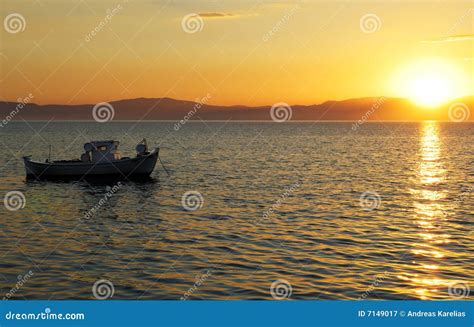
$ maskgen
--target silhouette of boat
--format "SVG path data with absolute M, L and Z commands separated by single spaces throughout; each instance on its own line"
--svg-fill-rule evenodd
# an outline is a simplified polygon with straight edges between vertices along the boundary
M 50 158 L 42 162 L 32 161 L 30 156 L 23 156 L 27 178 L 42 179 L 46 179 L 55 178 L 59 179 L 70 178 L 78 179 L 87 178 L 107 178 L 111 177 L 116 178 L 130 179 L 138 177 L 148 177 L 154 169 L 159 155 L 159 148 L 155 148 L 152 152 L 148 152 L 148 147 L 145 139 L 136 146 L 137 157 L 122 157 L 118 149 L 119 142 L 111 140 L 105 141 L 93 141 L 84 145 L 85 154 L 84 152 L 80 159 L 70 160 L 56 160 L 52 162 Z M 50 157 L 51 155 L 51 146 L 50 148 Z

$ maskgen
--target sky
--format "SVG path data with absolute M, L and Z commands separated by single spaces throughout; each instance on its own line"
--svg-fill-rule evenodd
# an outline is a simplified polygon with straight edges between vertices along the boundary
M 35 103 L 80 104 L 143 97 L 169 97 L 191 101 L 207 96 L 210 104 L 231 105 L 266 105 L 278 102 L 294 104 L 314 104 L 326 101 L 371 96 L 409 97 L 429 104 L 474 93 L 474 4 L 470 1 L 310 1 L 227 0 L 223 1 L 103 0 L 1 0 L 0 11 L 3 27 L 0 32 L 0 99 L 13 101 L 32 95 Z M 435 99 L 433 93 L 437 93 L 440 99 Z

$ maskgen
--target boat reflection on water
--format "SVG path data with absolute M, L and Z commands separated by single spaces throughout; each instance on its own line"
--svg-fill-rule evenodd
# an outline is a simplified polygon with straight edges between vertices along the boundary
M 26 179 L 25 182 L 33 192 L 36 190 L 38 194 L 42 194 L 41 190 L 55 188 L 61 189 L 64 197 L 77 200 L 80 199 L 82 204 L 78 204 L 81 213 L 77 218 L 92 218 L 87 214 L 96 204 L 107 203 L 103 206 L 101 205 L 100 217 L 105 217 L 118 218 L 120 210 L 121 204 L 133 201 L 138 211 L 148 206 L 156 205 L 158 194 L 160 187 L 160 180 L 157 173 L 155 177 L 145 176 L 138 178 L 129 179 L 109 177 L 93 178 L 84 178 L 78 181 L 72 181 L 68 179 L 46 179 L 41 180 L 35 179 Z M 60 206 L 56 210 L 61 211 Z
M 447 172 L 442 155 L 442 146 L 439 135 L 439 123 L 434 121 L 425 121 L 421 129 L 420 152 L 420 159 L 416 183 L 417 187 L 411 191 L 414 199 L 415 217 L 415 223 L 419 230 L 419 241 L 413 243 L 411 252 L 414 256 L 412 273 L 405 273 L 398 276 L 414 287 L 413 293 L 421 299 L 429 299 L 446 297 L 446 290 L 451 281 L 441 277 L 441 272 L 447 253 L 443 245 L 451 242 L 450 235 L 446 234 L 444 227 L 447 223 L 447 217 L 452 208 L 447 198 L 446 180 Z

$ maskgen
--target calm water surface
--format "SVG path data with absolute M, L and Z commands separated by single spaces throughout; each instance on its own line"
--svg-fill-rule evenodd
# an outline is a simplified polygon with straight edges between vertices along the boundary
M 92 285 L 101 278 L 111 281 L 115 287 L 114 299 L 179 299 L 187 292 L 188 299 L 272 299 L 270 288 L 275 281 L 283 280 L 291 286 L 291 299 L 447 299 L 457 295 L 473 299 L 474 245 L 474 123 L 367 123 L 354 132 L 350 123 L 188 123 L 176 132 L 172 123 L 150 122 L 137 124 L 128 122 L 99 123 L 11 123 L 0 130 L 0 194 L 2 198 L 10 191 L 21 191 L 25 196 L 26 206 L 14 212 L 0 206 L 0 296 L 6 294 L 31 270 L 34 274 L 13 294 L 16 299 L 92 299 Z M 53 158 L 79 158 L 84 143 L 94 139 L 118 139 L 124 155 L 133 155 L 134 146 L 145 136 L 150 145 L 162 147 L 161 158 L 170 172 L 170 178 L 158 165 L 150 181 L 138 183 L 126 182 L 104 203 L 103 199 L 114 184 L 91 184 L 87 182 L 26 182 L 21 155 L 29 155 L 42 160 L 48 156 L 48 144 L 53 144 Z M 203 197 L 202 207 L 195 211 L 184 211 L 181 200 L 186 191 L 198 191 Z M 88 220 L 83 215 L 100 203 L 101 207 Z

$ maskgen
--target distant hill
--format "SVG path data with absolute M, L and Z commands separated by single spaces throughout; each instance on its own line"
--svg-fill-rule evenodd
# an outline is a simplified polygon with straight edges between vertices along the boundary
M 460 117 L 470 112 L 470 121 L 474 121 L 474 96 L 469 96 L 444 105 L 437 110 L 433 109 L 420 108 L 405 99 L 395 98 L 376 97 L 352 99 L 340 101 L 328 101 L 320 104 L 310 105 L 291 105 L 291 120 L 349 120 L 354 121 L 361 120 L 424 120 L 428 119 L 439 120 L 449 120 L 449 108 Z M 169 120 L 178 121 L 183 119 L 186 115 L 193 120 L 199 119 L 208 120 L 248 120 L 271 121 L 271 106 L 250 107 L 246 106 L 222 106 L 199 104 L 195 102 L 179 100 L 168 98 L 137 98 L 110 102 L 114 110 L 114 120 Z M 0 102 L 0 121 L 9 116 L 14 120 L 51 120 L 93 120 L 92 110 L 95 104 L 77 105 L 47 105 L 27 104 L 22 108 L 18 109 L 18 102 Z M 462 104 L 455 107 L 456 102 Z

